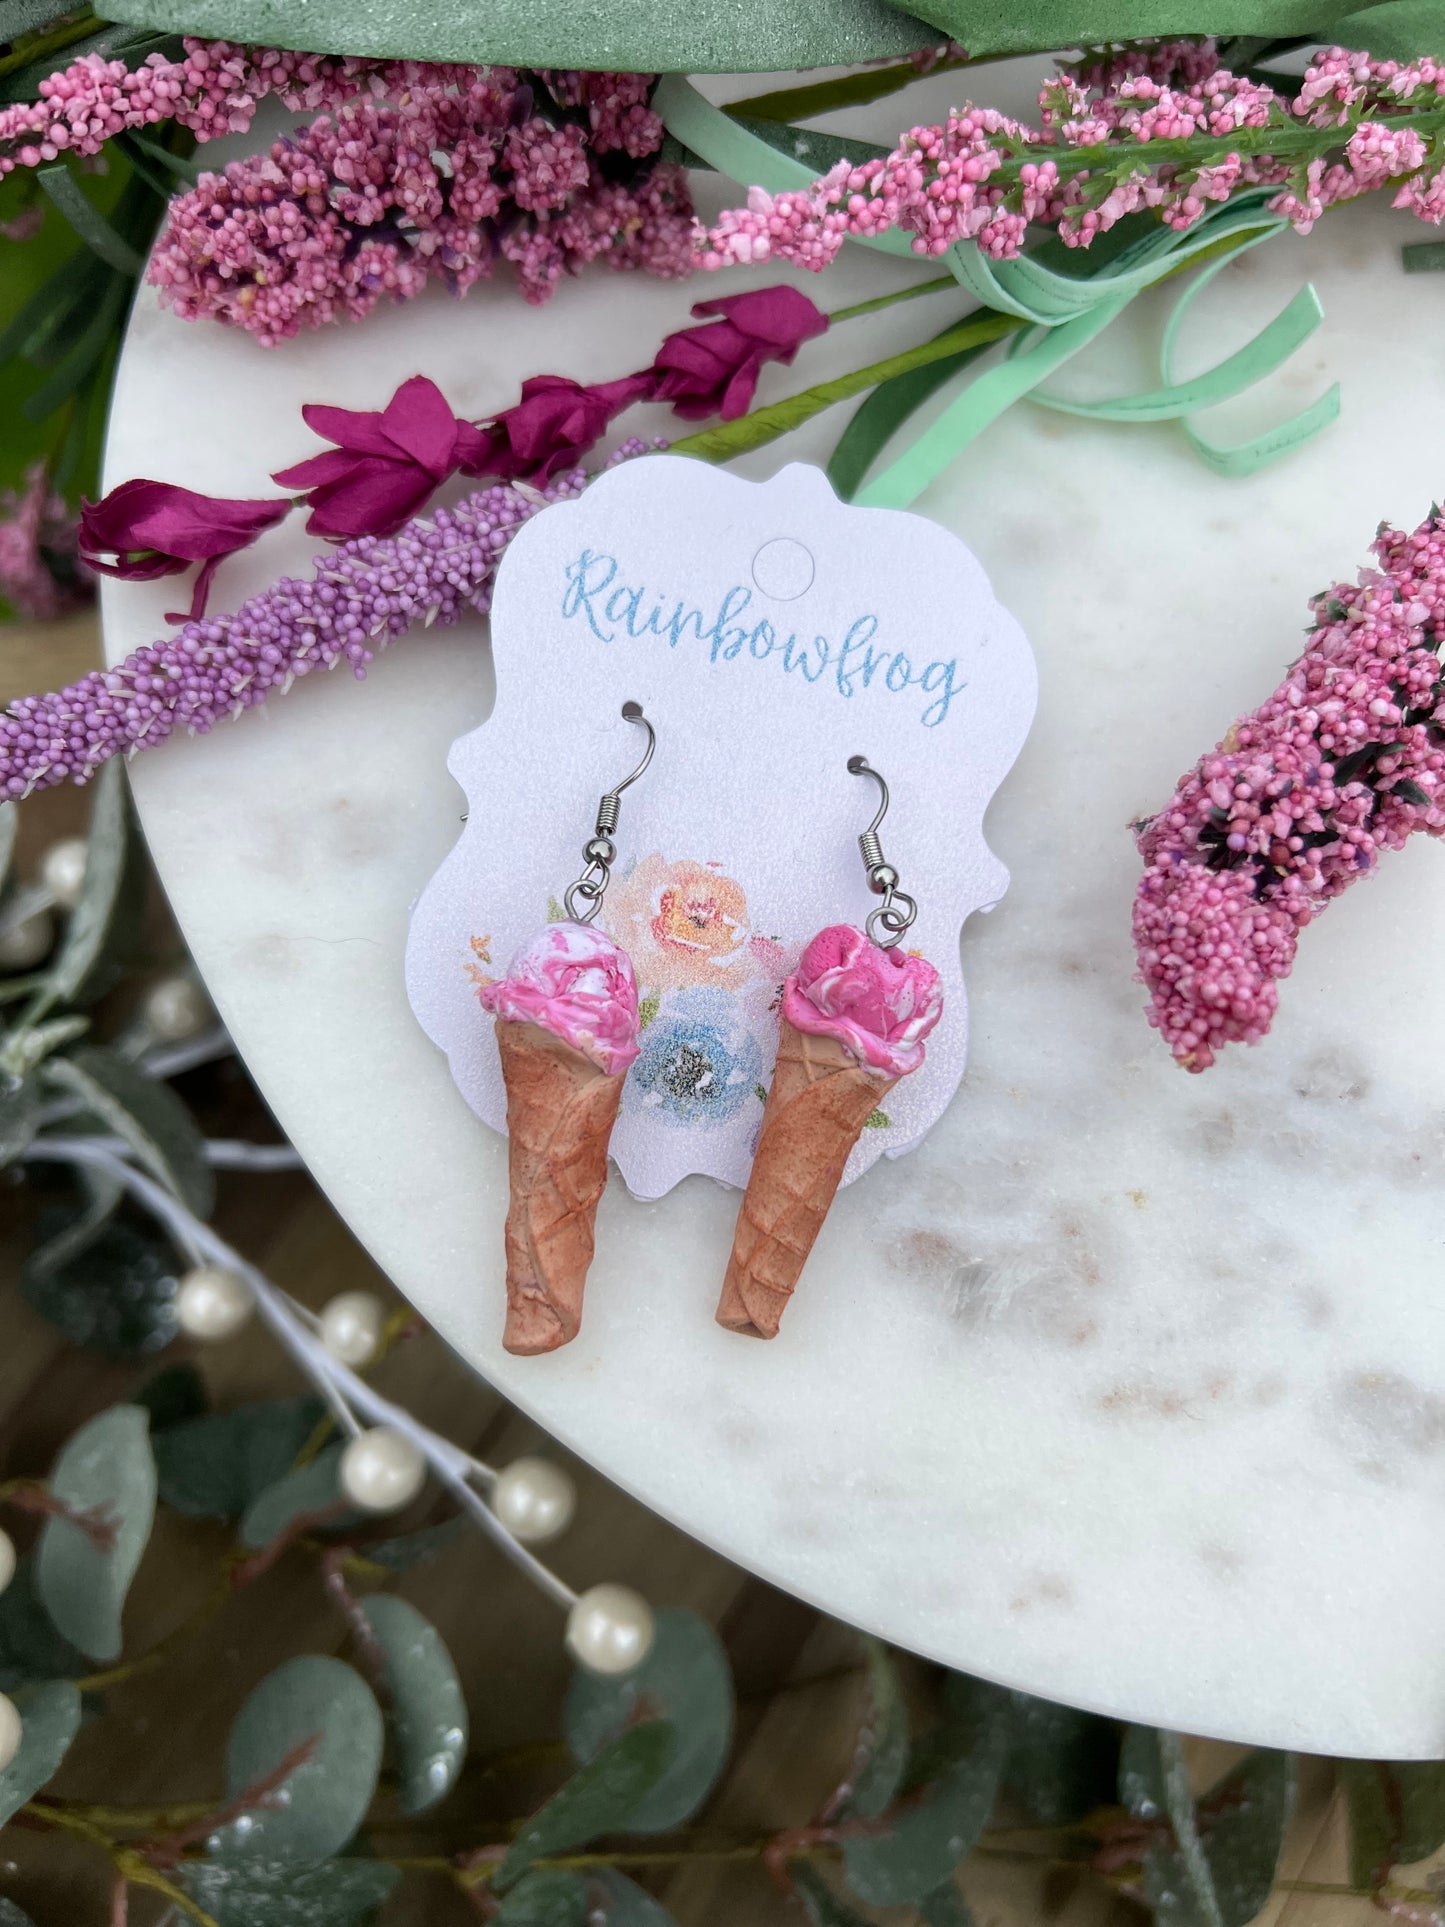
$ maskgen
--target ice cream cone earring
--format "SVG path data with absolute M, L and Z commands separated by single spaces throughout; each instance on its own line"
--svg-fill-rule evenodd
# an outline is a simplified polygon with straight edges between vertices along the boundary
M 850 925 L 834 925 L 817 933 L 784 986 L 778 1055 L 750 1177 L 737 1222 L 732 1253 L 716 1315 L 720 1324 L 741 1334 L 772 1339 L 837 1190 L 848 1158 L 866 1122 L 900 1079 L 924 1062 L 924 1041 L 942 1014 L 941 984 L 934 966 L 897 948 L 918 913 L 916 903 L 899 889 L 899 874 L 884 858 L 878 832 L 889 805 L 888 785 L 861 755 L 848 759 L 849 772 L 872 777 L 882 794 L 876 816 L 858 840 L 870 887 L 883 900 L 866 919 L 866 932 Z
M 622 793 L 646 771 L 654 754 L 655 734 L 637 702 L 626 702 L 620 713 L 647 731 L 647 749 L 635 771 L 600 799 L 594 835 L 583 848 L 587 868 L 565 893 L 566 919 L 548 924 L 516 952 L 505 977 L 481 989 L 480 1000 L 493 1013 L 507 1095 L 510 1199 L 505 1231 L 507 1312 L 503 1343 L 509 1353 L 546 1353 L 570 1341 L 579 1330 L 586 1276 L 593 1256 L 595 1215 L 607 1178 L 608 1148 L 627 1070 L 638 1054 L 639 1000 L 631 959 L 603 932 L 591 928 L 609 881 Z

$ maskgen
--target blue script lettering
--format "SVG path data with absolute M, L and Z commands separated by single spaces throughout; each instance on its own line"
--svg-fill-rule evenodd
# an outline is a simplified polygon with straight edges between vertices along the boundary
M 876 687 L 894 696 L 917 690 L 930 699 L 918 714 L 921 725 L 932 729 L 945 721 L 955 697 L 968 687 L 955 657 L 934 659 L 918 671 L 908 653 L 879 642 L 880 617 L 872 613 L 857 616 L 837 644 L 824 635 L 781 634 L 770 619 L 742 620 L 753 600 L 753 592 L 741 583 L 728 588 L 713 612 L 622 579 L 618 558 L 584 548 L 566 568 L 561 610 L 564 620 L 582 619 L 595 639 L 610 645 L 622 630 L 635 641 L 652 635 L 676 650 L 686 637 L 707 645 L 710 664 L 779 661 L 785 675 L 796 673 L 810 686 L 827 682 L 845 700 Z

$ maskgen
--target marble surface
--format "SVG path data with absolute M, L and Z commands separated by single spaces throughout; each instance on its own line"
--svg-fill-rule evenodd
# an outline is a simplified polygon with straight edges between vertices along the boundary
M 1213 477 L 1169 428 L 1103 427 L 1017 408 L 919 506 L 967 539 L 1030 637 L 1042 671 L 1038 723 L 988 818 L 988 839 L 1014 876 L 1004 904 L 963 936 L 974 1035 L 961 1094 L 920 1150 L 871 1172 L 841 1197 L 777 1344 L 744 1343 L 710 1322 L 737 1197 L 698 1177 L 652 1205 L 607 1192 L 582 1338 L 559 1356 L 517 1361 L 500 1352 L 505 1147 L 472 1117 L 406 1005 L 401 967 L 409 904 L 457 837 L 460 797 L 444 766 L 449 742 L 486 715 L 492 691 L 484 626 L 412 635 L 361 683 L 320 677 L 207 741 L 174 741 L 132 766 L 145 829 L 189 943 L 243 1056 L 318 1180 L 398 1285 L 469 1361 L 569 1445 L 677 1523 L 773 1581 L 903 1645 L 1038 1693 L 1186 1730 L 1320 1750 L 1411 1756 L 1445 1752 L 1445 1662 L 1436 1604 L 1445 1580 L 1445 1215 L 1437 1175 L 1445 1134 L 1434 1018 L 1445 917 L 1445 850 L 1411 848 L 1309 932 L 1273 1038 L 1189 1079 L 1144 1025 L 1127 930 L 1137 863 L 1126 827 L 1297 651 L 1308 593 L 1357 564 L 1381 515 L 1413 526 L 1439 491 L 1445 409 L 1440 280 L 1400 271 L 1410 222 L 1357 208 L 1249 255 L 1209 290 L 1188 327 L 1199 364 L 1230 349 L 1312 275 L 1327 308 L 1323 329 L 1262 393 L 1230 407 L 1242 433 L 1343 379 L 1343 420 L 1287 466 L 1243 483 Z M 378 406 L 403 374 L 426 369 L 469 414 L 510 402 L 522 375 L 546 369 L 592 378 L 621 373 L 702 291 L 599 275 L 539 312 L 484 288 L 458 307 L 441 295 L 267 354 L 249 341 L 136 307 L 114 404 L 107 479 L 150 473 L 227 494 L 263 493 L 268 470 L 310 450 L 296 410 L 305 398 Z M 764 392 L 850 366 L 944 324 L 932 302 L 840 328 Z M 1080 394 L 1148 384 L 1163 306 L 1151 296 L 1068 379 Z M 161 633 L 173 585 L 106 585 L 110 656 Z M 312 551 L 297 528 L 222 569 L 226 607 Z M 822 286 L 834 306 L 909 278 L 909 264 L 859 254 Z M 751 462 L 750 473 L 826 451 L 837 417 Z

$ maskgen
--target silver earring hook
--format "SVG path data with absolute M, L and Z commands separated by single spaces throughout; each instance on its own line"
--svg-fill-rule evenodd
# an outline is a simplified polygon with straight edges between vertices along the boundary
M 653 758 L 656 745 L 656 732 L 637 701 L 629 700 L 622 705 L 621 714 L 624 720 L 641 724 L 647 733 L 647 747 L 639 764 L 629 775 L 602 796 L 599 802 L 593 836 L 582 849 L 587 867 L 565 893 L 564 906 L 568 919 L 585 924 L 590 923 L 596 916 L 609 881 L 611 869 L 617 854 L 612 835 L 620 818 L 620 796 L 646 772 Z
M 861 754 L 848 758 L 847 767 L 851 774 L 869 776 L 877 783 L 880 794 L 879 806 L 869 826 L 857 839 L 871 890 L 884 901 L 870 913 L 866 923 L 867 935 L 883 950 L 894 948 L 917 917 L 916 900 L 899 890 L 899 873 L 885 858 L 878 832 L 890 806 L 890 793 L 885 779 Z

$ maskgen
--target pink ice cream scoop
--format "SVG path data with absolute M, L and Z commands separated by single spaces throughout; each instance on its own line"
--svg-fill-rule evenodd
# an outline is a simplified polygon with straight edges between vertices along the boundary
M 481 1005 L 499 1019 L 537 1023 L 592 1059 L 609 1076 L 626 1070 L 639 1053 L 639 998 L 632 962 L 607 934 L 572 920 L 547 924 L 515 953 L 505 977 L 479 989 Z
M 805 949 L 796 973 L 785 981 L 782 1014 L 797 1030 L 835 1037 L 866 1066 L 897 1078 L 916 1070 L 925 1059 L 924 1041 L 942 1014 L 942 986 L 937 970 L 923 958 L 895 949 L 883 949 L 856 927 L 840 925 L 823 929 Z

